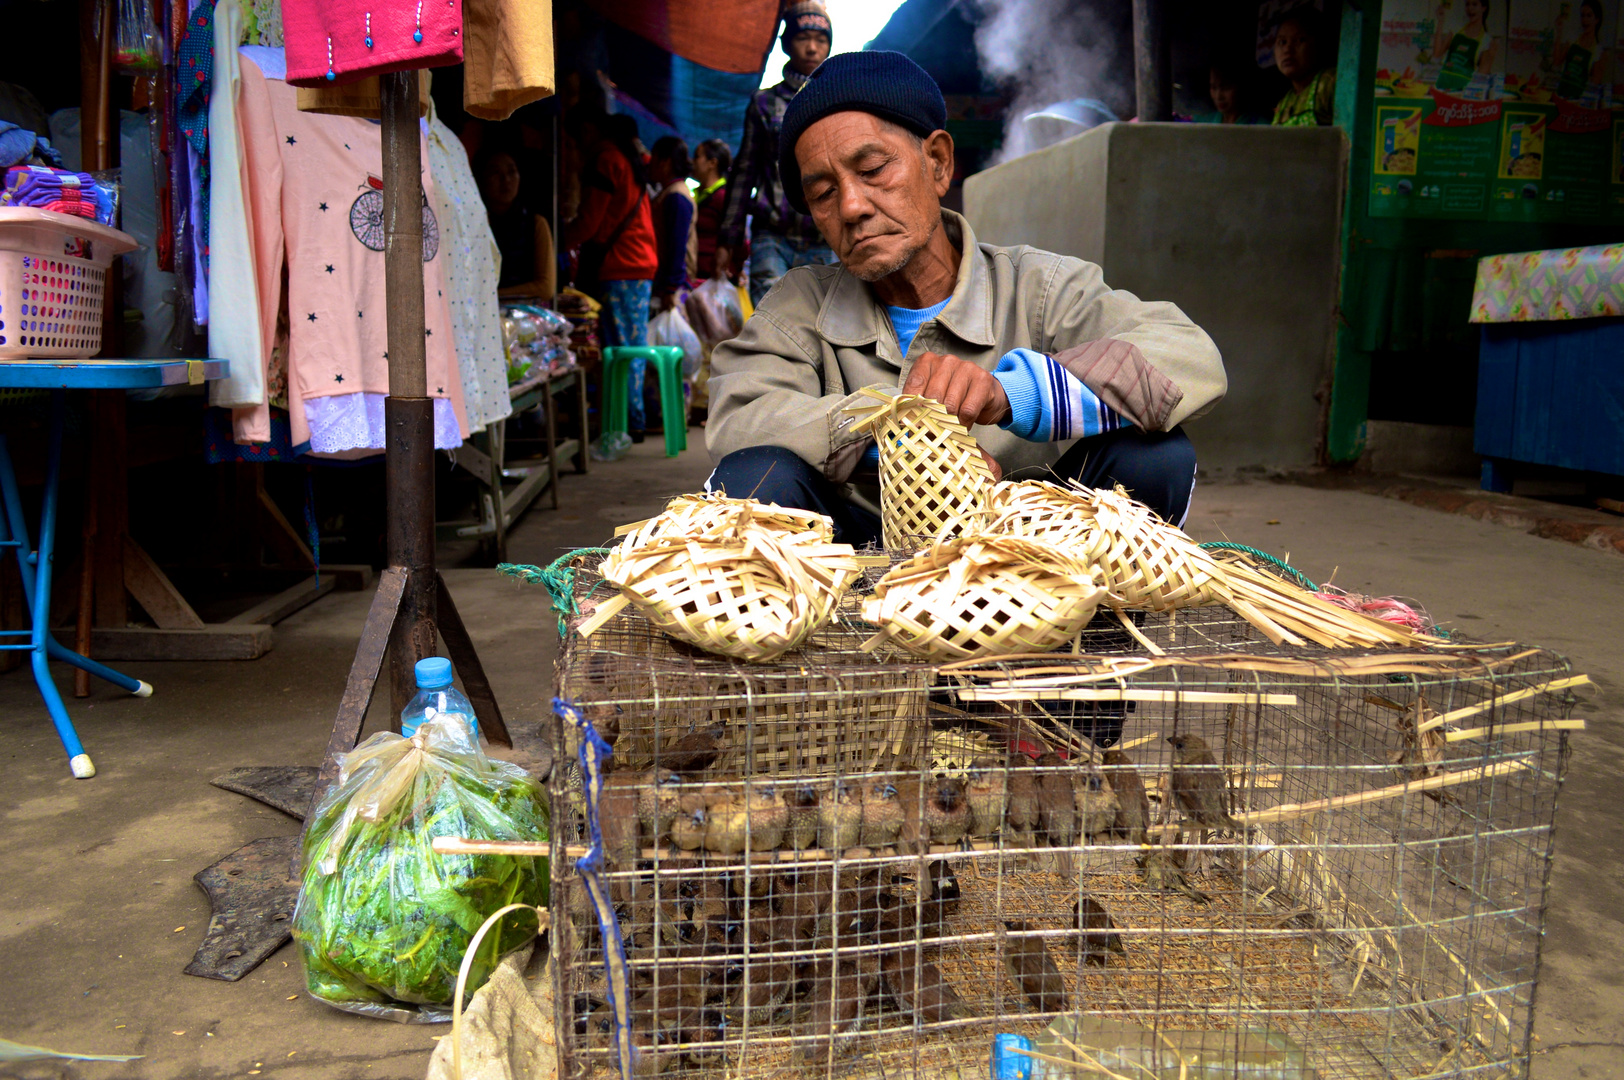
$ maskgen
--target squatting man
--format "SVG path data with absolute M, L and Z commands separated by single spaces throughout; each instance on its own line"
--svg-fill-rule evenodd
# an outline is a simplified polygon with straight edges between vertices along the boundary
M 941 401 L 972 432 L 995 477 L 1073 479 L 1093 488 L 1120 484 L 1170 522 L 1182 523 L 1191 504 L 1196 453 L 1179 425 L 1212 409 L 1227 390 L 1223 362 L 1211 338 L 1170 302 L 1149 302 L 1106 286 L 1098 265 L 1026 246 L 1002 247 L 978 242 L 966 219 L 940 205 L 953 176 L 954 152 L 942 92 L 926 72 L 898 52 L 868 51 L 833 56 L 818 67 L 786 108 L 778 150 L 785 192 L 799 211 L 809 212 L 840 264 L 791 269 L 759 305 L 739 335 L 715 349 L 707 441 L 716 466 L 707 489 L 822 513 L 833 519 L 837 540 L 859 546 L 879 540 L 877 451 L 872 437 L 855 431 L 848 409 L 861 387 L 895 387 Z

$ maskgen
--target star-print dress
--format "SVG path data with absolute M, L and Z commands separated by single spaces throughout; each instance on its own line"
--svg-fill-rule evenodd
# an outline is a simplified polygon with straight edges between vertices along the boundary
M 295 87 L 267 77 L 247 55 L 241 57 L 239 120 L 249 189 L 246 193 L 260 298 L 260 325 L 268 364 L 285 266 L 288 321 L 287 380 L 293 444 L 309 443 L 311 452 L 349 456 L 384 446 L 383 401 L 388 389 L 380 127 L 371 121 L 298 111 Z M 459 447 L 468 430 L 447 302 L 432 179 L 424 157 L 425 352 L 429 395 L 434 398 L 435 446 L 442 449 Z M 268 404 L 233 411 L 237 442 L 265 442 L 271 437 Z

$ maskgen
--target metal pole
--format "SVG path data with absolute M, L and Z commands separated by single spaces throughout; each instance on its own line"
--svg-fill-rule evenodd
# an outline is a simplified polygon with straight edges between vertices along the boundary
M 423 213 L 417 71 L 387 73 L 381 77 L 387 331 L 390 393 L 385 403 L 386 435 L 387 540 L 389 564 L 406 571 L 406 583 L 390 644 L 393 714 L 397 717 L 412 693 L 412 665 L 435 652 L 434 431 L 432 399 L 427 396 L 422 225 Z
M 1172 86 L 1169 41 L 1167 33 L 1165 0 L 1133 0 L 1134 49 L 1137 117 L 1140 122 L 1172 120 Z

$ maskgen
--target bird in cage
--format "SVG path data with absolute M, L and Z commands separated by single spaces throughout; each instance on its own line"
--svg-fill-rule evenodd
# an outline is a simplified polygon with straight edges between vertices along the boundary
M 898 788 L 889 781 L 879 780 L 869 785 L 863 793 L 860 828 L 857 843 L 868 848 L 877 848 L 895 844 L 903 824 L 903 809 L 899 802 Z
M 959 1018 L 965 1014 L 964 1003 L 936 965 L 919 957 L 916 949 L 887 955 L 881 960 L 880 971 L 883 987 L 902 1011 L 916 1014 L 922 1023 L 932 1023 Z
M 746 965 L 747 971 L 743 978 L 749 985 L 741 989 L 738 1013 L 744 1022 L 752 1026 L 765 1025 L 772 1022 L 778 1010 L 787 1001 L 795 980 L 794 966 L 789 960 L 775 959 L 768 962 L 758 962 Z
M 670 824 L 670 837 L 674 846 L 686 852 L 703 848 L 708 830 L 708 812 L 702 796 L 694 795 L 684 795 L 679 804 L 679 812 Z
M 930 899 L 942 902 L 945 912 L 950 915 L 956 913 L 961 897 L 961 890 L 958 878 L 950 864 L 944 859 L 939 859 L 930 863 L 927 870 L 931 884 Z
M 745 851 L 749 840 L 749 820 L 750 812 L 745 792 L 734 789 L 712 798 L 707 809 L 708 821 L 704 841 L 705 850 L 726 855 L 738 854 Z
M 656 768 L 637 773 L 638 794 L 636 816 L 645 842 L 652 846 L 658 846 L 680 809 L 681 776 L 673 771 Z
M 789 811 L 771 784 L 753 781 L 745 786 L 744 801 L 750 832 L 750 851 L 774 851 L 782 844 L 789 817 Z
M 818 843 L 818 792 L 816 787 L 809 783 L 799 783 L 783 791 L 782 797 L 787 809 L 785 840 L 791 849 L 802 850 L 812 847 Z
M 1091 897 L 1084 895 L 1074 905 L 1074 918 L 1080 932 L 1079 949 L 1083 962 L 1105 967 L 1110 952 L 1125 956 L 1126 951 L 1121 937 L 1112 918 L 1104 907 Z
M 772 876 L 765 866 L 752 866 L 748 864 L 722 876 L 728 897 L 750 899 L 761 899 L 770 895 L 772 888 Z
M 1076 793 L 1065 763 L 1057 754 L 1049 751 L 1036 760 L 1036 778 L 1039 815 L 1038 827 L 1042 831 L 1045 843 L 1056 848 L 1069 849 L 1078 842 Z M 1075 869 L 1071 852 L 1063 850 L 1055 853 L 1052 864 L 1054 871 L 1064 877 L 1070 877 Z
M 841 961 L 837 967 L 826 959 L 818 963 L 811 977 L 809 1014 L 801 1028 L 809 1039 L 795 1052 L 801 1065 L 828 1063 L 851 1049 L 866 1013 L 868 1000 L 879 985 L 878 959 L 870 954 L 853 961 Z
M 683 1042 L 688 1044 L 683 1053 L 688 1062 L 696 1066 L 705 1067 L 721 1060 L 722 1053 L 719 1045 L 725 1037 L 728 1024 L 727 1017 L 721 1009 L 708 1006 L 686 1012 L 679 1022 Z
M 1036 772 L 1031 767 L 1031 761 L 1023 754 L 1016 753 L 1007 775 L 1007 823 L 1013 835 L 1014 846 L 1030 848 L 1036 845 L 1034 831 L 1039 825 L 1040 813 Z
M 700 772 L 710 767 L 721 754 L 725 744 L 726 726 L 717 725 L 711 727 L 690 731 L 655 754 L 655 764 L 659 767 L 686 774 Z
M 961 779 L 948 777 L 938 779 L 928 791 L 923 808 L 924 823 L 930 842 L 939 845 L 958 845 L 970 829 L 971 812 L 965 795 L 965 785 Z
M 1114 748 L 1105 751 L 1102 757 L 1103 770 L 1117 799 L 1118 809 L 1113 828 L 1134 844 L 1144 844 L 1146 830 L 1151 821 L 1149 801 L 1144 786 L 1131 758 L 1122 750 Z
M 640 853 L 640 840 L 637 807 L 646 778 L 640 773 L 610 773 L 604 779 L 599 797 L 598 816 L 605 857 L 622 868 L 629 868 L 635 863 Z
M 1059 968 L 1040 937 L 1006 937 L 1004 944 L 1004 963 L 1012 979 L 1035 1010 L 1042 1012 L 1059 1012 L 1069 1008 L 1069 997 Z M 1033 929 L 1023 920 L 1004 922 L 1005 928 L 1013 934 L 1026 934 Z
M 1002 763 L 990 757 L 979 757 L 973 761 L 967 775 L 966 798 L 971 814 L 970 835 L 976 839 L 989 839 L 998 833 L 1003 823 L 1008 797 L 1007 773 Z
M 1117 795 L 1098 772 L 1089 769 L 1076 777 L 1074 796 L 1080 830 L 1083 836 L 1091 840 L 1106 833 L 1113 828 L 1120 808 Z
M 859 784 L 844 780 L 838 780 L 820 796 L 819 813 L 819 846 L 832 852 L 840 851 L 857 845 L 863 815 L 863 795 Z
M 1245 826 L 1228 813 L 1227 782 L 1216 758 L 1204 740 L 1194 734 L 1180 733 L 1168 737 L 1166 741 L 1174 747 L 1171 774 L 1171 789 L 1174 798 L 1188 818 L 1204 828 L 1244 831 Z
M 1144 855 L 1143 874 L 1147 887 L 1156 891 L 1178 892 L 1201 904 L 1210 903 L 1210 897 L 1196 889 L 1190 884 L 1184 870 L 1182 852 L 1163 847 L 1154 847 Z

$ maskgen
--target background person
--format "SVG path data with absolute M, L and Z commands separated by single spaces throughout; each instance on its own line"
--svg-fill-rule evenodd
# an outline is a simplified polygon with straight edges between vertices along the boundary
M 826 9 L 814 0 L 802 0 L 785 8 L 782 46 L 790 58 L 783 70 L 783 81 L 754 95 L 747 110 L 739 153 L 730 176 L 716 254 L 716 272 L 723 277 L 732 274 L 734 253 L 742 251 L 747 217 L 751 222 L 749 294 L 754 305 L 793 267 L 834 263 L 835 257 L 809 216 L 796 208 L 779 175 L 779 130 L 790 101 L 829 54 L 833 31 Z
M 1277 29 L 1273 50 L 1278 70 L 1292 85 L 1276 106 L 1272 122 L 1274 126 L 1327 126 L 1333 122 L 1335 71 L 1321 66 L 1320 48 L 1323 38 L 1311 9 L 1299 8 L 1286 15 Z
M 519 202 L 521 175 L 515 158 L 508 151 L 498 150 L 481 156 L 477 176 L 492 232 L 501 255 L 498 295 L 502 298 L 552 300 L 556 290 L 556 265 L 552 235 L 546 218 L 533 212 Z
M 697 278 L 704 280 L 719 276 L 716 269 L 716 252 L 722 215 L 725 208 L 727 175 L 732 163 L 732 155 L 724 139 L 714 138 L 701 143 L 695 149 L 692 160 L 692 175 L 700 186 L 696 196 Z
M 658 266 L 652 288 L 656 306 L 660 311 L 673 306 L 678 293 L 686 290 L 697 271 L 698 261 L 695 201 L 687 183 L 691 165 L 685 141 L 675 136 L 665 136 L 657 140 L 651 151 L 649 163 L 649 182 L 655 193 L 651 206 L 658 252 Z

